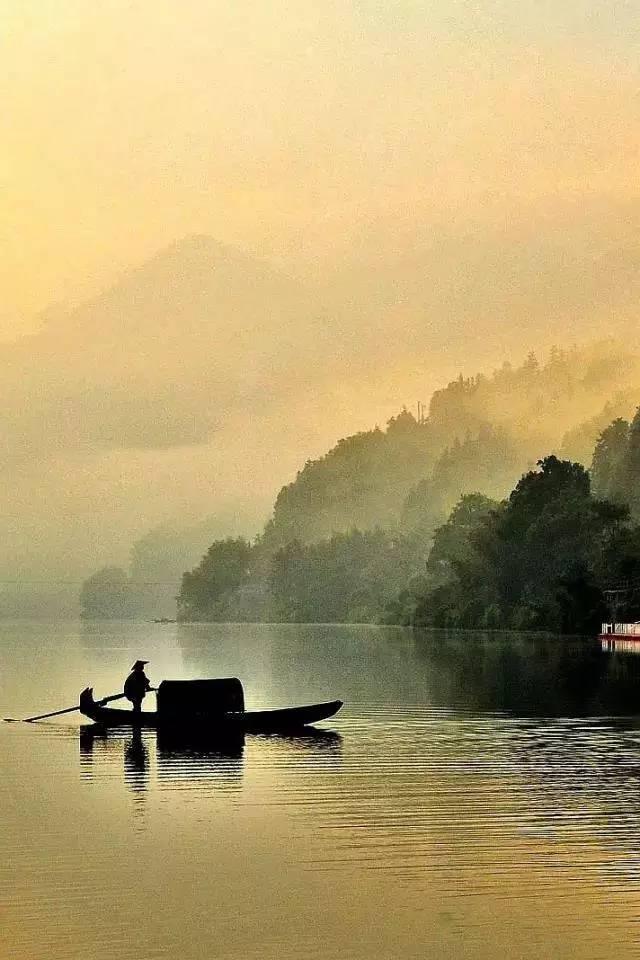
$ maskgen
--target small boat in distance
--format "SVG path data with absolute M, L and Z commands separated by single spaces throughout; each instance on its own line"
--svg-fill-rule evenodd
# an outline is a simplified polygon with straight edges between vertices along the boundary
M 93 688 L 86 687 L 80 695 L 79 704 L 81 713 L 105 727 L 126 726 L 176 730 L 192 729 L 202 733 L 209 731 L 213 734 L 224 732 L 264 733 L 295 730 L 326 719 L 336 714 L 343 704 L 338 700 L 301 706 L 269 710 L 245 711 L 242 683 L 236 678 L 183 681 L 162 681 L 157 692 L 157 710 L 140 712 L 106 707 L 93 698 Z
M 612 653 L 627 653 L 640 654 L 640 622 L 623 623 L 613 622 L 602 624 L 601 631 L 599 638 L 603 652 Z
M 640 643 L 640 622 L 633 622 L 629 623 L 602 623 L 601 628 L 600 640 L 622 638 L 636 640 Z

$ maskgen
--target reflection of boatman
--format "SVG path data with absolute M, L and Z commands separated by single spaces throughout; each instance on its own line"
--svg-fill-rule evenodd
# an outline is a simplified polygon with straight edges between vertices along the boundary
M 144 799 L 148 784 L 148 755 L 146 747 L 143 741 L 140 726 L 133 726 L 131 739 L 125 744 L 124 753 L 124 775 L 126 784 L 138 799 Z
M 130 700 L 133 706 L 133 711 L 137 713 L 141 712 L 141 705 L 146 693 L 152 689 L 150 682 L 144 671 L 144 666 L 150 661 L 137 660 L 133 666 L 131 672 L 127 678 L 124 685 L 124 693 L 127 699 Z

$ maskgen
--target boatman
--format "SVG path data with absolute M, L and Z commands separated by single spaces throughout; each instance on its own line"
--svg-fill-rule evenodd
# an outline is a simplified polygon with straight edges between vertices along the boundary
M 138 660 L 134 664 L 131 671 L 124 684 L 124 693 L 127 699 L 131 701 L 134 713 L 140 713 L 142 701 L 147 691 L 152 690 L 149 679 L 145 676 L 144 667 L 150 661 Z

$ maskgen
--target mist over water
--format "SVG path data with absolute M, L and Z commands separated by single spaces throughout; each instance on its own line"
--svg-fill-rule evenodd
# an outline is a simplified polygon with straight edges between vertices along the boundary
M 102 736 L 73 716 L 37 725 L 0 725 L 3 760 L 0 880 L 4 949 L 14 960 L 58 960 L 102 956 L 107 946 L 124 958 L 279 957 L 422 957 L 428 954 L 466 958 L 600 958 L 637 956 L 637 848 L 640 733 L 634 716 L 640 657 L 607 654 L 595 641 L 443 632 L 415 634 L 395 628 L 273 625 L 23 625 L 5 625 L 0 636 L 0 698 L 3 713 L 18 716 L 74 702 L 81 687 L 90 682 L 100 694 L 115 693 L 135 656 L 148 656 L 151 679 L 240 675 L 249 706 L 292 704 L 338 696 L 345 699 L 344 710 L 318 733 L 299 738 L 253 736 L 229 750 L 169 744 L 152 733 L 111 732 Z

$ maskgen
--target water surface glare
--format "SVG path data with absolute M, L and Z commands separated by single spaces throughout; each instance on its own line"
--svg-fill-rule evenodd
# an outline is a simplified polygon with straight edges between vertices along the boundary
M 640 656 L 603 652 L 596 642 L 499 635 L 436 633 L 417 635 L 399 629 L 350 626 L 4 623 L 0 625 L 0 714 L 14 717 L 73 704 L 81 687 L 91 683 L 99 696 L 117 692 L 133 659 L 145 657 L 154 683 L 162 679 L 237 675 L 243 680 L 249 706 L 279 706 L 341 697 L 344 711 L 302 737 L 251 736 L 222 748 L 171 743 L 152 732 L 100 732 L 74 714 L 36 725 L 0 724 L 0 952 L 3 960 L 91 960 L 109 953 L 125 960 L 360 958 L 620 958 L 640 956 Z

